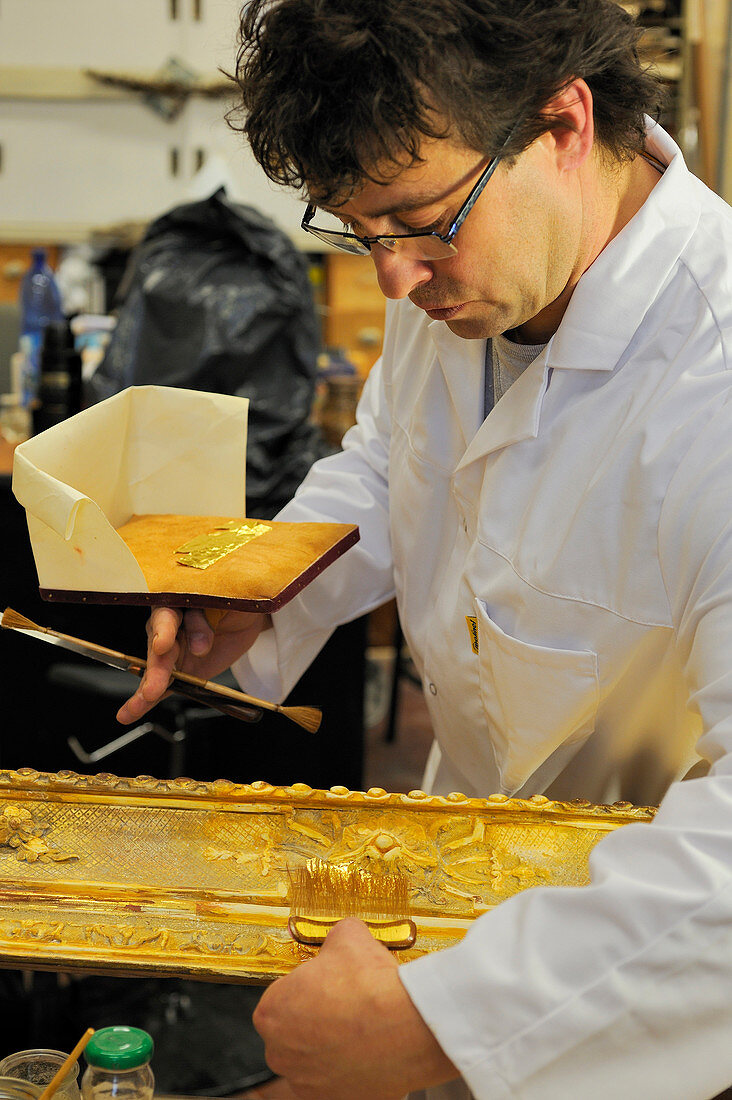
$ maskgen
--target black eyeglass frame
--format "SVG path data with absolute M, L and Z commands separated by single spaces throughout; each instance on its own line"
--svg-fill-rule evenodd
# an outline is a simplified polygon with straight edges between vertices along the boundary
M 357 254 L 366 255 L 371 252 L 371 246 L 376 243 L 393 251 L 400 251 L 388 243 L 404 240 L 427 239 L 437 239 L 450 249 L 444 256 L 435 258 L 446 258 L 457 253 L 457 248 L 452 242 L 504 156 L 504 151 L 508 139 L 498 154 L 492 159 L 483 171 L 445 234 L 440 234 L 435 231 L 398 234 L 388 234 L 366 237 L 344 231 L 323 229 L 309 224 L 319 208 L 314 204 L 309 202 L 301 222 L 301 229 L 334 246 Z M 360 244 L 364 251 L 346 248 L 333 238 L 338 238 Z

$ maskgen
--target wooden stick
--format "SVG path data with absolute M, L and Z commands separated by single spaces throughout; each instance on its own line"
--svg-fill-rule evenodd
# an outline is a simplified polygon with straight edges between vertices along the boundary
M 39 1100 L 48 1100 L 52 1096 L 82 1052 L 90 1039 L 94 1033 L 95 1028 L 88 1028 L 84 1034 L 59 1068 L 51 1080 L 45 1087 L 40 1095 Z

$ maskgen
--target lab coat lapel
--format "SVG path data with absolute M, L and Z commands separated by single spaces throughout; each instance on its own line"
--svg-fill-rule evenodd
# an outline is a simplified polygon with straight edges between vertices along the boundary
M 538 436 L 541 410 L 550 375 L 549 362 L 550 343 L 539 356 L 518 378 L 495 406 L 472 439 L 456 470 L 463 470 L 477 460 L 520 441 Z
M 491 452 L 537 434 L 541 401 L 547 385 L 547 370 L 536 363 L 517 380 L 487 419 L 483 419 L 485 355 L 486 345 L 485 340 L 466 340 L 454 335 L 443 322 L 431 322 L 429 328 L 453 407 L 461 428 L 465 450 L 457 465 L 458 469 Z
M 484 386 L 485 340 L 466 340 L 454 335 L 444 322 L 434 321 L 428 325 L 428 331 L 432 339 L 450 398 L 462 433 L 464 446 L 468 447 L 483 419 Z

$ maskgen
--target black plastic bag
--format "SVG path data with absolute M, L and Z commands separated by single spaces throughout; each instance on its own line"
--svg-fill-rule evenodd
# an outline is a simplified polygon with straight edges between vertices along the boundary
M 291 497 L 312 464 L 325 450 L 318 431 L 309 421 L 313 401 L 320 336 L 305 259 L 275 224 L 252 207 L 231 203 L 222 188 L 206 200 L 177 207 L 152 223 L 132 256 L 120 290 L 118 322 L 104 359 L 88 384 L 86 398 L 91 404 L 132 385 L 156 384 L 242 395 L 250 399 L 247 453 L 247 511 L 258 518 L 271 518 Z

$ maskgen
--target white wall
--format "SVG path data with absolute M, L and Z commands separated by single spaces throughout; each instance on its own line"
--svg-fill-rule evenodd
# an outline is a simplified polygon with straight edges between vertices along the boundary
M 78 239 L 87 231 L 126 221 L 149 220 L 177 203 L 210 192 L 218 182 L 225 182 L 232 198 L 254 205 L 270 216 L 305 248 L 313 248 L 313 240 L 298 229 L 303 207 L 298 197 L 271 184 L 252 158 L 241 136 L 224 124 L 227 99 L 190 96 L 182 113 L 174 121 L 165 121 L 136 95 L 123 98 L 0 98 L 0 142 L 3 148 L 0 175 L 0 237 L 16 239 L 33 234 L 33 228 L 59 238 Z M 199 74 L 213 78 L 219 66 L 230 70 L 234 63 L 239 0 L 199 0 L 201 20 L 194 19 L 196 0 L 177 0 L 177 18 L 172 18 L 173 0 L 0 0 L 0 72 L 27 70 L 29 87 L 40 68 L 62 66 L 71 77 L 86 69 L 153 75 L 173 56 Z M 199 150 L 204 154 L 204 171 L 194 180 Z M 172 174 L 173 150 L 177 151 L 178 171 Z

